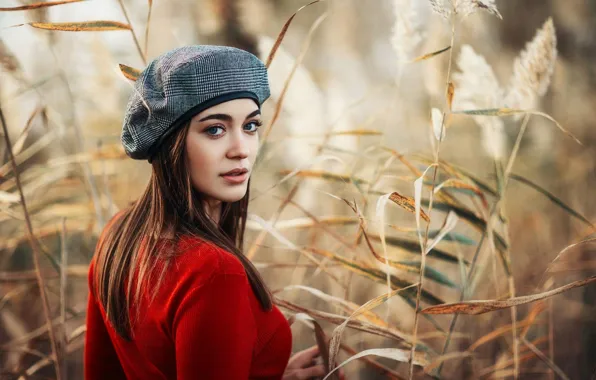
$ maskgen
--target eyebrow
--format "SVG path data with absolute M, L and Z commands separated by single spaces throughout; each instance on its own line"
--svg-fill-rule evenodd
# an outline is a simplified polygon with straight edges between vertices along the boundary
M 220 120 L 231 122 L 234 119 L 230 116 L 231 115 L 218 113 L 219 114 L 215 114 L 209 115 L 199 120 L 199 122 L 203 122 L 203 121 L 215 119 Z M 261 114 L 260 109 L 258 109 L 246 116 L 246 119 L 256 116 Z

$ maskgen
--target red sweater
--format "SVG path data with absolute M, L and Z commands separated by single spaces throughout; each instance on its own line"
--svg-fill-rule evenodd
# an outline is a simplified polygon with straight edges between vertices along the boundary
M 153 302 L 147 307 L 147 298 L 143 297 L 140 304 L 141 316 L 134 328 L 134 340 L 128 343 L 118 335 L 106 319 L 105 311 L 94 295 L 91 280 L 87 314 L 84 356 L 85 380 L 110 379 L 152 380 L 163 379 L 221 379 L 225 380 L 246 379 L 281 379 L 291 353 L 292 335 L 288 322 L 276 306 L 269 312 L 263 311 L 251 288 L 243 267 L 238 259 L 226 251 L 212 245 L 186 237 L 178 245 L 181 254 L 174 258 Z M 89 269 L 89 280 L 93 277 L 94 259 Z

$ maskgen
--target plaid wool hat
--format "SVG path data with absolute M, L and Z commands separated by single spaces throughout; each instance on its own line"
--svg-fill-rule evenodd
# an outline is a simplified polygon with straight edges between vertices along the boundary
M 233 47 L 209 45 L 194 45 L 173 49 L 154 59 L 140 74 L 134 85 L 134 91 L 127 104 L 121 136 L 121 141 L 128 156 L 135 159 L 146 159 L 150 161 L 165 138 L 201 111 L 225 101 L 240 98 L 252 98 L 260 106 L 270 95 L 270 91 L 266 66 L 259 58 L 249 52 Z

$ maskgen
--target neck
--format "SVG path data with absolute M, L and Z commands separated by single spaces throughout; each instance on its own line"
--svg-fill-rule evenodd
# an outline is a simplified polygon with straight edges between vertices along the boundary
M 218 200 L 207 200 L 205 203 L 205 210 L 208 216 L 213 220 L 216 225 L 218 225 L 220 221 L 222 203 Z

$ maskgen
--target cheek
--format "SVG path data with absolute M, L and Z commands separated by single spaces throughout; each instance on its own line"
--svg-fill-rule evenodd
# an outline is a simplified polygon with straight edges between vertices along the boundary
M 187 166 L 192 180 L 195 185 L 199 184 L 202 182 L 209 181 L 209 177 L 212 171 L 215 170 L 213 157 L 203 144 L 195 137 L 190 136 L 187 140 L 186 147 Z
M 254 139 L 251 140 L 250 149 L 250 155 L 253 160 L 258 155 L 259 151 L 259 147 L 260 147 L 258 135 L 256 135 Z

